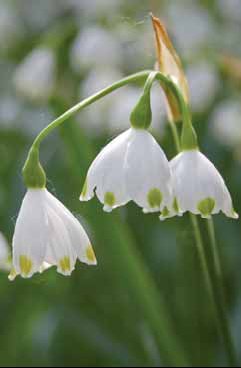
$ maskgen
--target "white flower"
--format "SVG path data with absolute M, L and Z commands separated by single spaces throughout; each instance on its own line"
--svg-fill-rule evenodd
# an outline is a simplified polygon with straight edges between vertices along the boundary
M 180 213 L 183 213 L 189 211 L 195 214 L 199 214 L 204 218 L 210 218 L 210 215 L 219 213 L 221 210 L 227 217 L 238 218 L 238 216 L 234 211 L 230 194 L 223 179 L 213 164 L 202 153 L 197 150 L 183 151 L 175 157 L 170 163 L 173 176 L 174 195 L 176 196 L 176 204 Z
M 187 72 L 187 78 L 189 83 L 190 95 L 192 110 L 199 113 L 205 111 L 211 105 L 219 90 L 220 84 L 220 79 L 216 69 L 211 63 L 201 61 L 188 67 Z M 205 85 L 205 89 L 200 88 L 201 84 Z
M 35 101 L 41 100 L 46 101 L 52 94 L 54 88 L 55 80 L 55 71 L 56 63 L 55 56 L 52 50 L 48 48 L 44 47 L 40 47 L 33 50 L 23 61 L 17 68 L 14 76 L 14 80 L 15 86 L 18 92 L 27 98 Z
M 120 65 L 121 53 L 120 47 L 116 39 L 112 33 L 104 28 L 100 27 L 93 26 L 87 28 L 80 31 L 76 38 L 70 51 L 70 59 L 73 70 L 80 73 L 83 69 L 88 70 L 92 68 L 100 67 L 112 67 Z
M 0 233 L 0 270 L 7 271 L 9 271 L 11 267 L 10 254 L 8 245 L 6 240 L 2 233 Z
M 241 110 L 240 101 L 235 99 L 229 99 L 222 102 L 218 104 L 213 113 L 211 119 L 211 127 L 213 135 L 218 139 L 220 143 L 221 143 L 227 147 L 231 148 L 240 146 L 241 138 Z
M 88 237 L 83 228 L 77 220 L 64 205 L 45 189 L 28 189 L 22 204 L 16 224 L 13 240 L 13 270 L 10 275 L 10 280 L 13 280 L 18 274 L 27 279 L 37 272 L 41 272 L 52 265 L 56 265 L 58 272 L 64 275 L 70 275 L 74 268 L 77 258 L 82 262 L 91 265 L 96 265 L 96 259 Z
M 169 165 L 165 154 L 150 133 L 145 130 L 131 128 L 117 137 L 104 148 L 93 162 L 88 172 L 86 180 L 80 199 L 83 201 L 90 200 L 94 195 L 95 189 L 98 198 L 104 205 L 104 211 L 110 211 L 117 207 L 125 204 L 131 200 L 135 201 L 146 212 L 151 212 L 160 211 L 164 208 L 170 206 L 172 200 L 171 179 L 171 175 Z

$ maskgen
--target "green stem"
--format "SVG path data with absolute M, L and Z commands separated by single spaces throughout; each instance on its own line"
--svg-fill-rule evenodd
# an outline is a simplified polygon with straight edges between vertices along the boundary
M 210 240 L 211 245 L 207 259 L 209 264 L 210 276 L 213 286 L 213 292 L 217 307 L 219 316 L 219 329 L 222 334 L 224 343 L 227 350 L 227 354 L 229 358 L 229 363 L 231 367 L 236 367 L 238 366 L 235 348 L 230 328 L 227 312 L 227 308 L 224 289 L 223 276 L 219 250 L 217 245 L 214 226 L 213 219 L 209 219 L 207 222 L 207 228 Z
M 89 97 L 78 103 L 64 113 L 59 117 L 53 121 L 45 128 L 38 135 L 33 143 L 33 147 L 39 148 L 41 141 L 49 135 L 53 130 L 59 126 L 76 113 L 100 99 L 118 89 L 130 83 L 137 82 L 147 78 L 152 71 L 148 70 L 147 71 L 143 71 L 129 76 L 120 80 Z
M 214 228 L 212 220 L 209 220 L 208 227 L 208 232 L 212 249 L 212 254 L 210 255 L 203 242 L 198 222 L 196 215 L 190 213 L 190 219 L 193 229 L 198 253 L 205 280 L 211 299 L 216 320 L 222 340 L 223 340 L 230 366 L 235 368 L 237 365 L 235 350 L 230 331 L 226 309 L 227 311 L 224 295 L 221 274 L 221 267 L 218 249 L 216 242 Z M 174 88 L 173 91 L 178 99 L 181 110 L 183 119 L 191 120 L 188 108 L 184 108 L 185 102 L 178 90 Z M 176 147 L 181 147 L 181 144 L 176 125 L 172 123 L 172 132 Z M 176 150 L 179 154 L 180 148 Z
M 150 83 L 154 83 L 153 82 L 155 78 L 160 81 L 164 83 L 167 87 L 171 88 L 173 92 L 176 96 L 178 100 L 182 110 L 182 114 L 185 118 L 185 121 L 187 121 L 190 115 L 188 109 L 182 96 L 174 82 L 163 74 L 159 72 L 154 72 L 151 70 L 145 70 L 126 77 L 120 80 L 105 88 L 93 95 L 89 97 L 78 103 L 64 113 L 56 119 L 50 123 L 47 127 L 42 130 L 36 138 L 32 146 L 38 149 L 42 140 L 48 136 L 53 130 L 59 126 L 76 113 L 100 99 L 107 95 L 124 86 L 130 83 L 139 82 L 148 78 L 151 73 Z

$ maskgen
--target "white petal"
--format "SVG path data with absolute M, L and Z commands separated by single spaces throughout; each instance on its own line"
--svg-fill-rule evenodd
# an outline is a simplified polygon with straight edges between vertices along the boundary
M 164 153 L 156 141 L 150 133 L 144 130 L 132 129 L 132 135 L 128 147 L 125 164 L 127 188 L 129 196 L 140 206 L 144 208 L 144 212 L 150 212 L 159 211 L 166 206 L 170 206 L 172 199 L 171 174 L 168 161 Z
M 99 154 L 92 164 L 88 172 L 85 187 L 79 200 L 88 200 L 92 198 L 94 194 L 94 190 L 96 189 L 96 193 L 100 201 L 104 204 L 104 208 L 106 211 L 110 211 L 114 208 L 126 204 L 130 199 L 127 194 L 125 182 L 124 165 L 125 155 L 130 135 L 131 135 L 131 129 L 121 134 L 106 146 Z
M 67 229 L 63 220 L 59 214 L 52 207 L 51 203 L 48 203 L 47 210 L 48 219 L 49 223 L 49 240 L 45 257 L 45 261 L 49 264 L 56 265 L 58 272 L 64 275 L 70 275 L 74 269 L 77 256 L 75 251 L 71 245 L 71 240 Z
M 0 270 L 9 271 L 11 268 L 10 254 L 8 245 L 7 241 L 2 233 L 0 233 Z
M 206 215 L 200 212 L 199 205 L 200 207 L 200 202 L 206 199 L 210 199 L 214 200 L 214 205 L 211 212 L 213 214 L 223 211 L 227 216 L 234 217 L 236 216 L 233 210 L 232 201 L 223 179 L 215 167 L 203 154 L 196 150 L 182 152 L 170 162 L 173 175 L 175 196 L 177 197 L 181 212 L 189 211 L 195 214 L 202 214 L 203 217 L 209 217 L 210 213 Z
M 45 253 L 48 235 L 47 224 L 47 219 L 45 211 L 46 191 L 45 189 L 29 189 L 25 196 L 17 220 L 13 240 L 13 265 L 16 273 L 26 278 L 31 277 L 35 272 L 39 271 L 40 267 L 44 260 Z
M 82 226 L 79 222 L 65 206 L 56 198 L 48 192 L 48 197 L 50 204 L 55 212 L 59 215 L 64 223 L 70 237 L 72 249 L 74 249 L 76 253 L 78 258 L 80 261 L 89 265 L 96 265 L 97 263 L 89 238 L 87 234 Z

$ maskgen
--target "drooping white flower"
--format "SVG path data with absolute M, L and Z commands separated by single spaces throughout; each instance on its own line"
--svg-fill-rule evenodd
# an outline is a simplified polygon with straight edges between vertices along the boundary
M 55 81 L 55 71 L 56 63 L 55 56 L 52 50 L 46 47 L 40 47 L 33 50 L 23 61 L 17 68 L 14 77 L 14 83 L 17 91 L 25 97 L 32 100 L 36 101 L 41 100 L 45 101 L 52 95 L 54 87 Z
M 6 240 L 2 233 L 0 233 L 0 270 L 7 271 L 9 271 L 11 267 L 10 254 L 8 245 Z
M 22 204 L 16 224 L 13 240 L 13 270 L 10 275 L 10 280 L 13 280 L 18 274 L 27 279 L 37 272 L 41 272 L 45 269 L 53 265 L 57 266 L 57 271 L 64 275 L 70 275 L 74 268 L 77 259 L 89 265 L 96 265 L 96 259 L 88 237 L 84 229 L 78 221 L 63 204 L 44 188 L 42 189 L 28 189 Z
M 195 214 L 199 214 L 204 218 L 210 218 L 211 214 L 216 214 L 222 211 L 227 217 L 238 218 L 238 216 L 234 211 L 231 197 L 223 179 L 215 167 L 207 158 L 207 157 L 197 150 L 192 150 L 188 151 L 184 151 L 179 154 L 170 162 L 173 178 L 174 195 L 176 196 L 176 205 L 180 214 L 189 211 Z
M 118 136 L 103 149 L 94 161 L 89 169 L 84 187 L 81 195 L 79 199 L 83 201 L 90 200 L 94 195 L 95 190 L 98 198 L 104 205 L 104 211 L 110 211 L 118 206 L 125 205 L 128 201 L 132 200 L 142 207 L 144 212 L 151 212 L 160 211 L 166 207 L 170 207 L 172 200 L 171 175 L 169 165 L 166 156 L 158 144 L 150 133 L 143 129 L 131 128 Z

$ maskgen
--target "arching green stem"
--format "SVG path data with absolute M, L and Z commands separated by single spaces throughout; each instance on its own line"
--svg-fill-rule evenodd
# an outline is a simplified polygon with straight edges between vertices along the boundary
M 130 83 L 138 82 L 147 78 L 152 71 L 148 69 L 147 71 L 143 71 L 129 76 L 120 80 L 105 88 L 93 95 L 89 97 L 78 103 L 71 108 L 49 124 L 47 127 L 42 130 L 33 143 L 33 146 L 38 148 L 43 139 L 47 137 L 53 130 L 59 126 L 76 113 L 107 95 L 124 86 Z

